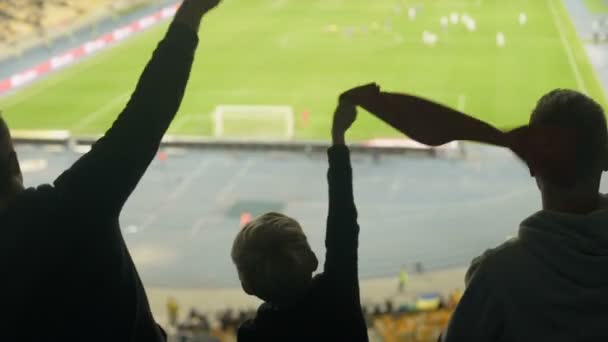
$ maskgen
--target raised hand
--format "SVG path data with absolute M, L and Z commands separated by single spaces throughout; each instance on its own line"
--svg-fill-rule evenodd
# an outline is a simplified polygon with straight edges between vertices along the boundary
M 339 96 L 338 105 L 335 111 L 332 128 L 332 137 L 334 145 L 339 144 L 344 144 L 344 137 L 345 133 L 352 125 L 356 119 L 357 111 L 357 105 L 375 100 L 380 94 L 380 89 L 378 85 L 374 83 L 370 83 L 365 85 L 359 86 L 346 91 Z
M 208 12 L 214 8 L 218 6 L 221 0 L 185 0 L 182 5 L 186 7 L 187 9 L 196 13 L 202 15 Z
M 344 100 L 340 99 L 339 103 L 335 111 L 333 120 L 332 129 L 332 137 L 334 145 L 340 145 L 345 143 L 344 139 L 345 133 L 352 125 L 356 119 L 357 114 L 357 110 L 356 105 Z
M 174 20 L 192 29 L 193 31 L 198 32 L 200 25 L 202 17 L 208 12 L 217 6 L 222 0 L 185 0 L 182 4 L 177 13 Z

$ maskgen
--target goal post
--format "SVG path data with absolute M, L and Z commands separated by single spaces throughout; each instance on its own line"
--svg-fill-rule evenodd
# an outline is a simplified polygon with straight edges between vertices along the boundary
M 215 138 L 222 138 L 268 140 L 292 140 L 295 134 L 295 116 L 293 108 L 289 106 L 261 105 L 218 105 L 213 112 L 214 134 Z

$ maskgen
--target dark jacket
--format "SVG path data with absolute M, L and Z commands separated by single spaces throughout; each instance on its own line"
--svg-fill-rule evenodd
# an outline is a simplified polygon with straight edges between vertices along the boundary
M 2 276 L 0 281 L 1 303 L 3 316 L 0 320 L 0 340 L 5 341 L 159 341 L 164 339 L 152 316 L 144 288 L 122 236 L 119 224 L 119 215 L 124 204 L 155 156 L 162 137 L 168 128 L 180 105 L 189 76 L 198 40 L 196 33 L 177 24 L 173 24 L 146 68 L 127 106 L 104 136 L 83 156 L 52 184 L 27 189 L 11 202 L 8 208 L 0 213 L 0 259 Z
M 522 223 L 517 237 L 475 259 L 467 276 L 467 288 L 455 312 L 446 334 L 445 341 L 506 341 L 521 342 L 530 341 L 577 342 L 608 341 L 608 275 L 608 210 L 602 209 L 587 215 L 576 215 L 547 211 L 538 212 Z
M 268 303 L 262 304 L 255 319 L 246 322 L 238 329 L 238 342 L 261 341 L 346 341 L 351 342 L 368 341 L 367 329 L 361 309 L 359 290 L 357 256 L 359 227 L 357 221 L 357 213 L 353 198 L 352 173 L 348 148 L 344 146 L 334 146 L 328 150 L 329 162 L 328 178 L 329 188 L 329 211 L 327 221 L 326 244 L 326 255 L 324 272 L 313 279 L 312 286 L 306 294 L 291 306 L 278 308 Z

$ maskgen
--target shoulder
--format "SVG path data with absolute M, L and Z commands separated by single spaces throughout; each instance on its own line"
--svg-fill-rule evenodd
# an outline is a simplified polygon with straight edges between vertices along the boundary
M 20 200 L 24 202 L 47 202 L 46 205 L 49 205 L 48 201 L 55 201 L 57 196 L 57 192 L 53 186 L 49 184 L 45 184 L 34 188 L 34 187 L 26 189 L 22 193 L 19 197 Z M 57 202 L 50 202 L 53 203 Z
M 312 280 L 312 287 L 314 290 L 314 288 L 322 285 L 326 280 L 326 276 L 324 273 L 320 273 L 316 275 L 315 275 Z
M 328 296 L 332 296 L 336 290 L 336 286 L 333 278 L 328 276 L 324 273 L 319 273 L 313 277 L 310 287 L 305 298 L 312 306 L 312 302 L 316 301 L 323 300 Z
M 242 323 L 238 329 L 237 334 L 237 340 L 242 342 L 243 341 L 248 341 L 253 340 L 256 335 L 256 329 L 255 320 L 251 319 Z
M 242 335 L 247 336 L 255 336 L 263 327 L 268 321 L 272 321 L 276 315 L 275 314 L 276 309 L 272 305 L 268 303 L 264 302 L 259 307 L 254 318 L 247 320 L 241 324 L 238 330 L 240 337 L 242 333 Z
M 239 330 L 247 331 L 255 328 L 255 320 L 256 319 L 253 318 L 243 321 L 239 327 Z
M 287 324 L 290 320 L 286 320 L 287 313 L 279 310 L 275 307 L 267 303 L 262 303 L 258 309 L 255 318 L 243 322 L 238 329 L 237 336 L 237 341 L 241 342 L 246 341 L 274 341 L 277 337 L 285 335 L 288 330 Z
M 39 192 L 51 192 L 55 189 L 54 188 L 51 184 L 42 184 L 35 188 L 31 188 Z
M 11 211 L 30 210 L 37 207 L 42 207 L 46 208 L 52 203 L 57 203 L 52 200 L 55 193 L 54 188 L 50 185 L 46 184 L 35 188 L 28 188 L 21 192 L 9 205 L 7 211 Z
M 500 269 L 501 271 L 505 271 L 508 267 L 511 264 L 521 256 L 523 250 L 519 238 L 511 238 L 502 244 L 494 248 L 488 249 L 484 253 L 473 259 L 465 277 L 465 283 L 468 285 L 472 277 L 478 272 L 490 273 L 494 270 Z
M 48 196 L 55 193 L 55 189 L 52 185 L 48 184 L 44 184 L 36 187 L 34 187 L 28 188 L 23 191 L 20 196 L 22 198 L 28 199 L 37 198 L 41 198 L 45 196 Z

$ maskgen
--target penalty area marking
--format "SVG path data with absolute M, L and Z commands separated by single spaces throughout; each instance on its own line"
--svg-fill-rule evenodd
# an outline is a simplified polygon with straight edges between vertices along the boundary
M 123 94 L 116 97 L 111 101 L 94 111 L 86 115 L 83 119 L 78 122 L 73 126 L 72 125 L 72 130 L 79 130 L 87 126 L 100 117 L 113 109 L 121 103 L 125 103 L 129 97 L 130 93 L 128 94 Z
M 196 169 L 184 178 L 180 184 L 167 196 L 168 202 L 175 201 L 189 190 L 192 189 L 192 184 L 196 179 L 200 177 L 209 166 L 209 160 L 205 159 L 200 162 Z
M 256 161 L 252 158 L 250 158 L 225 184 L 223 188 L 219 191 L 216 197 L 216 203 L 220 203 L 226 200 L 228 195 L 232 193 L 238 182 L 241 178 L 245 176 L 254 165 Z
M 180 183 L 172 192 L 168 194 L 164 202 L 158 207 L 154 213 L 148 216 L 140 226 L 140 231 L 148 228 L 158 220 L 166 211 L 169 207 L 176 204 L 178 198 L 185 194 L 188 190 L 192 189 L 192 184 L 197 178 L 201 177 L 210 165 L 210 163 L 206 158 L 200 162 L 196 168 L 180 181 Z
M 209 118 L 208 117 L 207 115 L 199 114 L 195 114 L 193 115 L 185 115 L 176 120 L 172 126 L 171 127 L 171 131 L 178 131 L 182 128 L 187 124 L 193 122 L 202 122 Z

